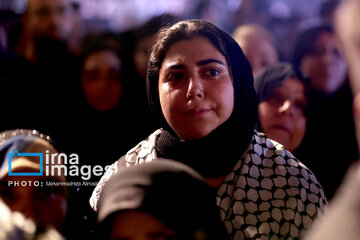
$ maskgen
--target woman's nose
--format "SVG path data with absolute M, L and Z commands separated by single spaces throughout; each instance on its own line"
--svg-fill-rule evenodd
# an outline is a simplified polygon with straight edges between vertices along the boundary
M 288 100 L 285 100 L 281 106 L 279 108 L 279 112 L 282 113 L 290 113 L 291 111 L 290 112 L 292 105 L 291 101 L 287 99 Z
M 108 87 L 109 86 L 109 82 L 110 82 L 108 78 L 105 76 L 99 76 L 96 83 L 97 84 L 97 88 L 100 89 L 104 89 Z
M 186 96 L 188 99 L 199 98 L 203 98 L 204 96 L 204 92 L 203 85 L 201 79 L 200 79 L 196 77 L 191 77 L 193 78 L 190 78 L 188 86 L 188 90 Z

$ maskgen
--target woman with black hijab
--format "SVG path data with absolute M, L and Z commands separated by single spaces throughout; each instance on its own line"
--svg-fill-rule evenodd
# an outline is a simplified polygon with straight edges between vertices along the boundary
M 310 83 L 307 90 L 308 105 L 307 114 L 307 129 L 303 141 L 293 154 L 296 156 L 311 169 L 321 183 L 328 199 L 332 198 L 350 165 L 359 158 L 359 154 L 356 141 L 354 120 L 353 117 L 353 97 L 348 83 L 347 76 L 346 64 L 341 52 L 340 45 L 332 27 L 326 25 L 310 28 L 301 33 L 295 43 L 293 60 L 295 68 L 301 71 L 304 76 L 309 78 Z
M 300 238 L 326 203 L 322 188 L 313 174 L 290 153 L 281 146 L 255 130 L 257 118 L 257 99 L 254 88 L 251 68 L 239 46 L 228 33 L 211 23 L 201 20 L 190 20 L 177 23 L 159 32 L 150 57 L 148 76 L 148 94 L 154 113 L 158 115 L 161 127 L 131 150 L 109 168 L 96 187 L 90 200 L 92 207 L 97 211 L 97 201 L 107 180 L 121 168 L 156 160 L 158 157 L 169 158 L 187 164 L 201 174 L 209 185 L 217 188 L 217 203 L 220 209 L 220 214 L 228 232 L 234 239 L 275 238 Z
M 98 234 L 101 239 L 180 239 L 189 240 L 193 239 L 216 240 L 224 240 L 229 238 L 220 219 L 219 212 L 215 203 L 215 197 L 214 190 L 204 182 L 202 177 L 195 171 L 189 167 L 176 161 L 164 160 L 156 161 L 135 166 L 131 168 L 124 168 L 109 181 L 106 185 L 100 199 L 98 215 Z
M 306 91 L 306 83 L 301 74 L 296 72 L 291 64 L 285 63 L 278 63 L 266 68 L 255 78 L 254 85 L 260 101 L 258 111 L 259 122 L 257 128 L 260 131 L 264 132 L 267 136 L 283 145 L 289 151 L 293 152 L 301 143 L 304 137 L 306 129 L 306 118 L 305 113 L 307 104 Z

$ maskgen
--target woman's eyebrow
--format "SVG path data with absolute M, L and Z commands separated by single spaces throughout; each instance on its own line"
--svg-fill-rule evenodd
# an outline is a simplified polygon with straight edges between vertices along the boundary
M 167 67 L 166 65 L 165 72 L 166 73 L 174 69 L 185 69 L 185 65 L 183 64 L 169 64 Z
M 225 63 L 219 60 L 213 59 L 205 59 L 207 60 L 202 60 L 196 63 L 198 64 L 195 65 L 199 66 L 203 66 L 206 65 L 210 63 L 214 63 L 212 62 L 218 63 L 225 66 Z
M 207 60 L 202 60 L 197 62 L 196 65 L 199 66 L 203 66 L 214 62 L 220 64 L 224 66 L 226 66 L 225 63 L 219 60 L 213 59 L 205 59 Z M 175 64 L 170 64 L 165 68 L 165 72 L 168 72 L 174 69 L 184 69 L 186 68 L 185 64 L 179 64 L 173 63 Z

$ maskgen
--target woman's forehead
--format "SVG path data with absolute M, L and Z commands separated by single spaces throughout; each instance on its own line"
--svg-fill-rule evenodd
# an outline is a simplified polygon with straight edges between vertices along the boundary
M 169 49 L 165 55 L 162 67 L 166 66 L 165 67 L 180 63 L 186 64 L 190 62 L 194 62 L 202 66 L 201 62 L 209 60 L 215 60 L 213 61 L 227 66 L 227 62 L 225 57 L 211 42 L 208 38 L 204 37 L 198 37 L 187 40 L 182 40 L 178 41 L 171 45 Z M 213 62 L 209 61 L 207 62 Z
M 303 82 L 297 78 L 295 77 L 289 77 L 284 80 L 275 91 L 277 90 L 280 91 L 293 94 L 294 93 L 305 94 L 305 86 Z

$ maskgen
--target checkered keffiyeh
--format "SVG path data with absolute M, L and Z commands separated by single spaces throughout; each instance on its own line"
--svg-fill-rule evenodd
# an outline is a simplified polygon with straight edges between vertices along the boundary
M 281 145 L 268 138 L 262 133 L 254 131 L 251 143 L 241 158 L 219 188 L 217 195 L 217 203 L 220 209 L 221 217 L 225 224 L 227 230 L 234 239 L 297 239 L 301 238 L 317 216 L 321 215 L 327 202 L 322 188 L 313 173 Z M 163 131 L 159 129 L 149 136 L 149 138 L 141 142 L 125 155 L 126 166 L 134 165 L 152 161 L 157 158 L 155 145 L 157 136 Z M 96 187 L 90 200 L 91 205 L 96 211 L 99 197 L 103 187 L 111 176 L 118 172 L 120 166 L 118 161 L 109 168 Z

